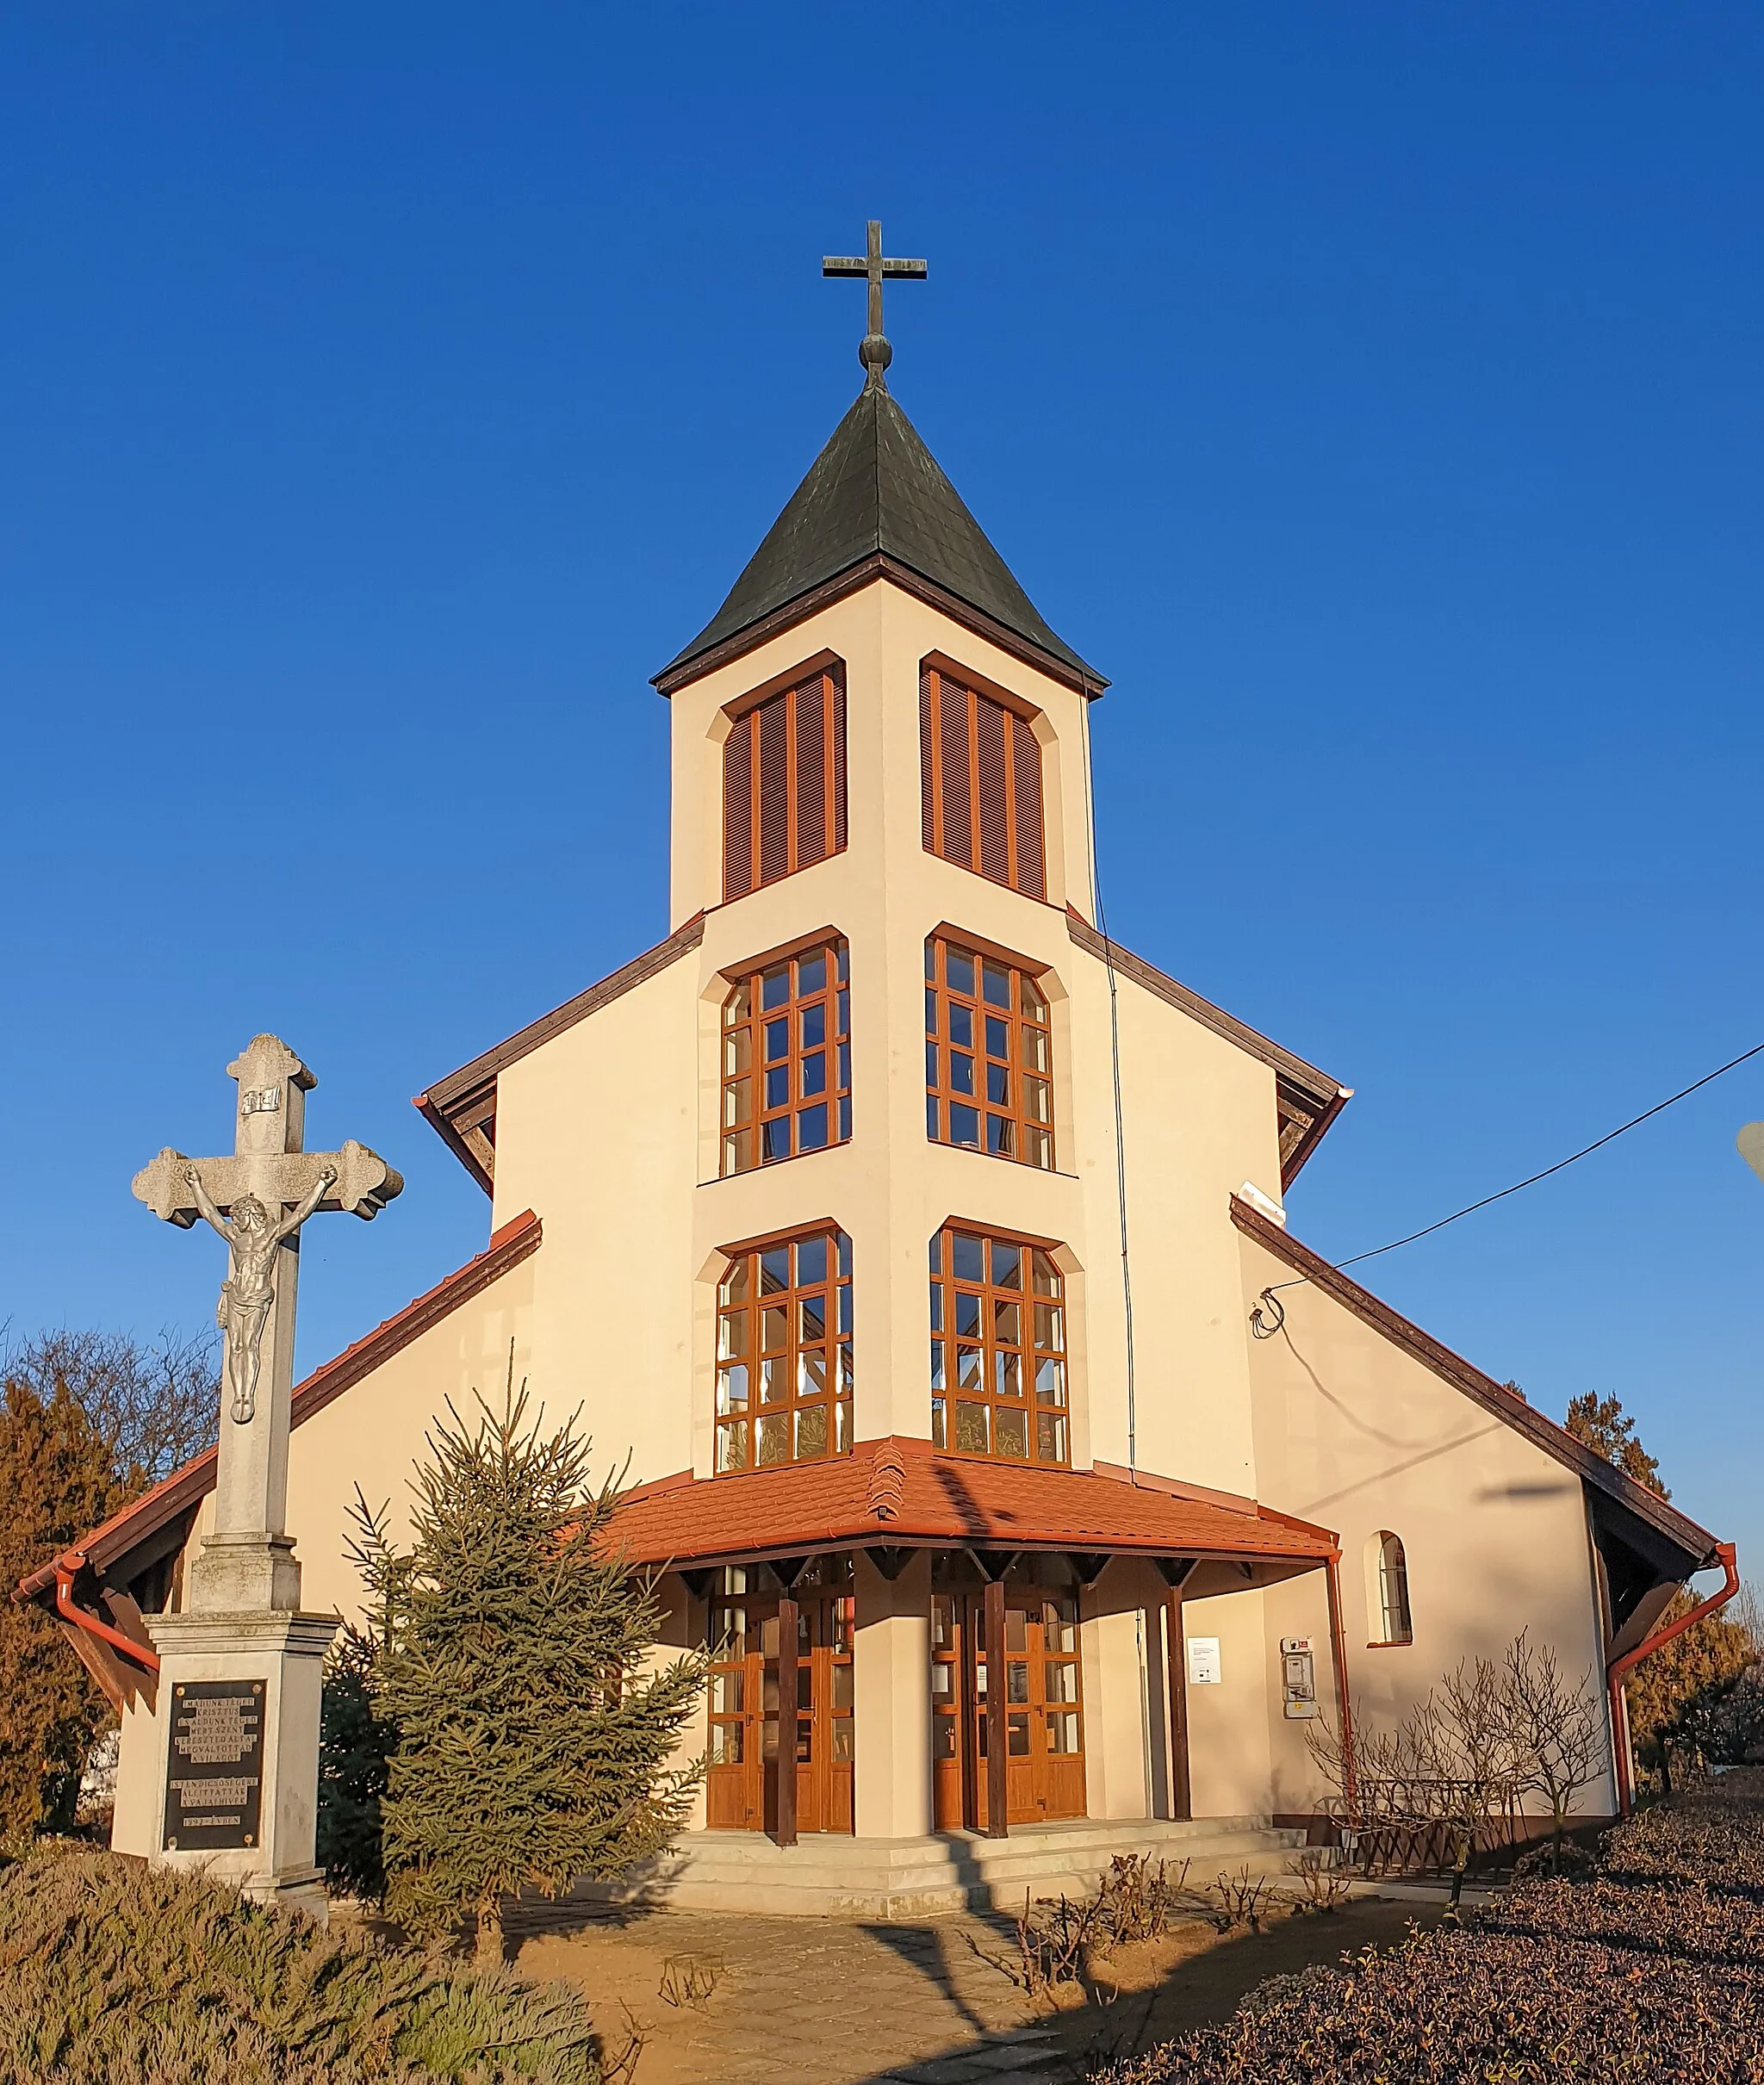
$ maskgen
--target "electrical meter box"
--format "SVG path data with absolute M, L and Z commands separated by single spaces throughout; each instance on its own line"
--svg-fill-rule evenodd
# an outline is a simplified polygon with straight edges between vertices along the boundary
M 1314 1719 L 1320 1712 L 1316 1691 L 1314 1645 L 1310 1637 L 1283 1637 L 1280 1646 L 1283 1672 L 1283 1715 L 1289 1720 Z

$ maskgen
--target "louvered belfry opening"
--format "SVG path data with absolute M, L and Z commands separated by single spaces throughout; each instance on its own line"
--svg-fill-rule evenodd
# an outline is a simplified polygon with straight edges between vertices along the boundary
M 1040 750 L 1028 712 L 957 679 L 928 660 L 920 669 L 922 840 L 926 850 L 1038 900 L 1046 897 Z
M 846 695 L 843 662 L 830 661 L 792 685 L 735 708 L 733 725 L 724 747 L 724 902 L 737 898 L 846 847 Z

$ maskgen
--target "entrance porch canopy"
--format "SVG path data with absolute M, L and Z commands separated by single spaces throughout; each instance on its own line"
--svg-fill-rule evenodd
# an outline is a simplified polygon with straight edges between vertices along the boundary
M 629 1491 L 612 1523 L 612 1539 L 634 1563 L 677 1570 L 860 1548 L 885 1551 L 925 1548 L 1065 1553 L 1101 1560 L 1115 1554 L 1236 1563 L 1262 1584 L 1325 1566 L 1339 1552 L 1332 1532 L 1245 1500 L 1239 1505 L 1177 1487 L 1167 1480 L 1025 1466 L 943 1453 L 924 1440 L 891 1437 L 859 1443 L 849 1455 L 700 1480 L 686 1473 Z

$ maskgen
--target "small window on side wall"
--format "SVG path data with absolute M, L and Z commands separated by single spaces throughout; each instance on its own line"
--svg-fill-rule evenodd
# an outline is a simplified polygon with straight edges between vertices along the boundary
M 1408 1645 L 1413 1641 L 1406 1552 L 1401 1538 L 1387 1530 L 1374 1536 L 1371 1540 L 1380 1644 L 1389 1646 Z

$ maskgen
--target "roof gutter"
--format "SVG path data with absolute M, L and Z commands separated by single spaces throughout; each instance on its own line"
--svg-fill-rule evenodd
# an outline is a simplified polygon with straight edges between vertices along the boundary
M 1725 1573 L 1723 1587 L 1681 1616 L 1643 1640 L 1642 1643 L 1611 1663 L 1606 1672 L 1617 1777 L 1619 1815 L 1630 1815 L 1634 1804 L 1627 1720 L 1622 1697 L 1622 1685 L 1628 1673 L 1655 1652 L 1730 1601 L 1739 1591 L 1736 1544 L 1724 1541 L 1715 1544 L 1715 1556 Z
M 124 1635 L 89 1610 L 76 1604 L 72 1592 L 74 1579 L 87 1566 L 87 1554 L 83 1549 L 66 1550 L 55 1562 L 55 1610 L 59 1617 L 74 1628 L 96 1638 L 145 1670 L 157 1675 L 161 1668 L 158 1653 Z

